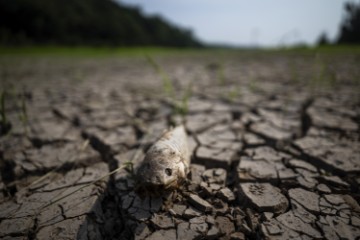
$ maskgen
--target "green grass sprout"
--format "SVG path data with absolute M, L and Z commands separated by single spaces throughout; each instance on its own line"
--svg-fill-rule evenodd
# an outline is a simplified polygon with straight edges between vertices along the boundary
M 169 76 L 160 65 L 156 62 L 154 58 L 153 58 L 148 54 L 146 54 L 145 57 L 147 61 L 161 78 L 162 80 L 163 90 L 167 96 L 172 97 L 174 96 L 174 89 L 173 85 Z

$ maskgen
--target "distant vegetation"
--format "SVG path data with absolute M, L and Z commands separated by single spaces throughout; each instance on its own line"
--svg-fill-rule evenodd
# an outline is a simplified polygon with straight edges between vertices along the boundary
M 336 44 L 347 45 L 360 44 L 360 5 L 353 2 L 347 2 L 344 6 L 345 10 L 345 14 L 339 29 L 339 34 L 337 39 L 333 42 L 330 41 L 325 33 L 321 33 L 318 39 L 318 45 L 325 45 Z
M 345 4 L 346 15 L 344 19 L 343 20 L 340 31 L 340 35 L 338 41 L 338 43 L 343 44 L 360 44 L 360 3 L 358 4 L 349 2 Z
M 180 28 L 169 23 L 157 16 L 144 16 L 140 10 L 134 7 L 123 6 L 112 0 L 0 0 L 0 44 L 10 46 L 33 45 L 59 45 L 76 46 L 80 45 L 95 46 L 160 46 L 183 47 L 199 47 L 203 45 L 195 39 L 190 30 Z

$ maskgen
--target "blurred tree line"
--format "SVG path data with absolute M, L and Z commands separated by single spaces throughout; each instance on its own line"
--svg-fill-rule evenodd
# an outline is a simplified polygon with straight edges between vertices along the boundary
M 345 11 L 345 15 L 342 21 L 339 31 L 339 35 L 337 40 L 335 40 L 335 44 L 360 44 L 360 3 L 358 4 L 357 4 L 353 2 L 348 2 L 344 4 Z M 331 41 L 330 41 L 325 33 L 322 33 L 319 38 L 318 40 L 318 44 L 321 45 L 326 45 L 331 44 Z
M 344 43 L 351 44 L 355 43 L 359 44 L 360 42 L 360 3 L 358 4 L 349 2 L 345 4 L 346 15 L 344 19 L 343 20 L 340 30 L 340 35 L 338 41 L 338 43 Z
M 123 6 L 112 0 L 0 0 L 0 44 L 5 45 L 37 45 L 41 44 L 58 45 L 127 46 L 162 46 L 185 47 L 200 47 L 202 44 L 194 38 L 191 31 L 177 27 L 168 23 L 158 16 L 143 16 L 139 8 Z

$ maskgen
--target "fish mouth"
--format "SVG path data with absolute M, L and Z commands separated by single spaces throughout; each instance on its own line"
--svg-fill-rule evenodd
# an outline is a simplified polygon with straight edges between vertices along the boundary
M 175 178 L 174 180 L 165 184 L 155 184 L 150 182 L 148 183 L 141 182 L 137 182 L 135 188 L 135 192 L 140 195 L 155 196 L 160 196 L 178 187 L 178 182 Z

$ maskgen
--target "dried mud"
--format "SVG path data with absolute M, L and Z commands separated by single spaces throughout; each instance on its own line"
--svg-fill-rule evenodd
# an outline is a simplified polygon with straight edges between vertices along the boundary
M 360 136 L 359 131 L 360 110 L 358 56 L 349 55 L 321 56 L 321 65 L 318 56 L 282 54 L 228 55 L 163 56 L 155 59 L 169 76 L 173 92 L 169 97 L 161 77 L 143 58 L 56 59 L 46 58 L 2 60 L 2 84 L 7 91 L 6 112 L 12 129 L 0 138 L 0 238 L 7 239 L 234 239 L 360 239 Z M 191 173 L 183 187 L 160 197 L 139 197 L 134 191 L 134 181 L 129 172 L 122 170 L 111 176 L 106 174 L 132 161 L 134 169 L 139 165 L 147 149 L 165 129 L 177 122 L 183 122 L 189 134 L 189 143 L 192 153 Z

